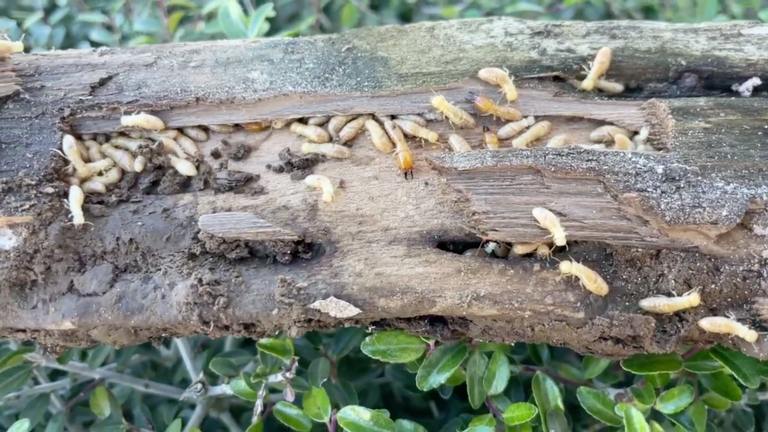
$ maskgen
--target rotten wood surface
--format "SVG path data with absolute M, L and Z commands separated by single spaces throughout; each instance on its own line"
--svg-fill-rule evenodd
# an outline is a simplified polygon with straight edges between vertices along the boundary
M 768 216 L 767 98 L 760 90 L 751 98 L 733 98 L 728 87 L 753 75 L 768 77 L 768 54 L 757 48 L 768 41 L 768 26 L 749 23 L 681 25 L 650 23 L 535 23 L 510 19 L 487 19 L 376 28 L 323 37 L 219 42 L 13 56 L 10 64 L 22 89 L 0 101 L 0 216 L 34 216 L 34 222 L 5 228 L 21 245 L 0 252 L 0 334 L 54 344 L 131 343 L 171 334 L 266 334 L 281 330 L 292 333 L 349 324 L 392 326 L 449 337 L 546 342 L 611 356 L 681 349 L 684 345 L 726 342 L 759 356 L 768 354 L 765 341 L 752 345 L 701 333 L 694 324 L 701 316 L 731 312 L 746 323 L 762 326 L 752 305 L 768 291 Z M 519 76 L 559 71 L 573 73 L 603 45 L 615 47 L 611 78 L 629 83 L 630 91 L 620 99 L 577 93 L 565 83 L 548 79 L 519 79 L 521 112 L 552 121 L 556 133 L 566 132 L 582 143 L 592 128 L 611 122 L 636 131 L 648 125 L 655 153 L 543 149 L 453 154 L 412 143 L 416 158 L 415 181 L 403 181 L 390 156 L 377 153 L 363 135 L 354 142 L 350 160 L 324 161 L 313 169 L 343 183 L 336 201 L 325 204 L 301 182 L 265 167 L 281 163 L 277 154 L 287 146 L 297 152 L 301 141 L 284 129 L 229 136 L 214 134 L 200 147 L 210 172 L 226 169 L 258 175 L 263 194 L 217 193 L 209 187 L 185 188 L 174 194 L 145 193 L 128 185 L 103 203 L 85 206 L 91 227 L 77 229 L 68 224 L 61 200 L 66 189 L 54 174 L 62 165 L 51 152 L 64 129 L 79 133 L 114 131 L 121 111 L 156 111 L 171 127 L 231 123 L 337 113 L 405 114 L 429 112 L 428 99 L 436 91 L 465 106 L 469 93 L 494 94 L 494 89 L 472 78 L 479 67 L 499 64 Z M 601 272 L 612 288 L 607 298 L 597 298 L 557 273 L 557 262 L 518 256 L 507 260 L 451 253 L 477 244 L 480 238 L 511 242 L 545 240 L 546 234 L 529 215 L 535 205 L 556 211 L 569 233 L 569 249 L 555 254 L 557 259 L 577 258 Z M 679 315 L 656 317 L 639 312 L 637 300 L 655 294 L 681 293 L 700 287 L 705 306 Z M 341 320 L 306 307 L 331 295 L 360 308 L 362 314 Z M 215 160 L 209 153 L 225 139 L 245 143 L 251 151 L 245 160 Z M 476 130 L 460 131 L 478 148 L 482 125 L 499 125 L 484 117 Z M 444 123 L 433 123 L 444 138 L 451 128 Z

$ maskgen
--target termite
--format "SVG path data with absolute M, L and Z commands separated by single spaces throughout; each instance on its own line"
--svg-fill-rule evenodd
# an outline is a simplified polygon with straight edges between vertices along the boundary
M 508 102 L 514 102 L 518 97 L 517 90 L 514 84 L 513 79 L 508 72 L 502 69 L 493 67 L 485 68 L 478 71 L 478 78 L 490 84 L 499 86 L 502 92 L 505 96 Z
M 552 253 L 552 249 L 548 244 L 542 243 L 537 246 L 535 253 L 536 251 L 536 256 L 541 259 L 547 259 L 547 260 L 551 257 Z
M 271 127 L 271 124 L 268 122 L 262 122 L 259 121 L 255 122 L 251 122 L 239 124 L 243 129 L 250 132 L 258 132 L 263 131 Z
M 522 149 L 529 148 L 530 144 L 548 134 L 551 129 L 551 123 L 548 121 L 540 121 L 532 126 L 522 134 L 511 141 L 513 147 Z
M 414 114 L 411 114 L 407 115 L 399 115 L 395 118 L 402 120 L 405 120 L 413 122 L 423 127 L 426 127 L 428 123 L 426 119 L 419 115 Z
M 329 118 L 328 116 L 314 116 L 316 117 L 311 117 L 307 120 L 307 124 L 311 125 L 320 126 L 321 126 L 328 122 Z
M 500 258 L 506 258 L 510 252 L 510 248 L 506 244 L 495 241 L 487 241 L 483 246 L 483 250 L 489 255 L 494 255 Z
M 25 224 L 30 223 L 34 221 L 34 216 L 23 215 L 21 216 L 0 216 L 0 227 L 7 227 L 20 224 Z
M 595 81 L 595 88 L 605 93 L 613 95 L 623 93 L 625 89 L 625 87 L 622 83 L 611 81 L 602 78 Z M 572 85 L 578 89 L 580 89 L 583 82 L 575 79 L 569 79 L 568 82 Z
M 632 139 L 635 146 L 638 151 L 652 151 L 654 150 L 651 146 L 646 143 L 648 137 L 650 133 L 650 128 L 647 126 L 643 126 L 640 130 Z
M 595 87 L 597 80 L 605 75 L 610 66 L 612 55 L 612 50 L 608 47 L 603 47 L 598 51 L 586 77 L 582 82 L 579 89 L 586 91 L 592 91 Z
M 571 260 L 563 261 L 559 264 L 559 271 L 564 275 L 577 277 L 583 287 L 594 294 L 601 296 L 605 296 L 609 292 L 609 288 L 606 282 L 598 273 L 584 265 Z
M 210 125 L 206 125 L 211 131 L 219 133 L 232 133 L 235 131 L 235 127 L 233 125 L 229 124 L 214 124 Z
M 758 338 L 758 333 L 754 330 L 739 322 L 733 319 L 720 316 L 711 316 L 700 319 L 697 323 L 699 327 L 706 331 L 711 333 L 726 334 L 740 337 L 741 338 L 750 343 L 755 343 Z
M 199 142 L 203 142 L 208 140 L 208 135 L 206 131 L 202 128 L 198 127 L 183 127 L 182 130 L 183 134 L 194 140 Z
M 384 128 L 390 138 L 395 145 L 395 155 L 399 169 L 403 173 L 406 180 L 407 180 L 409 172 L 413 180 L 413 156 L 403 133 L 395 123 L 391 120 L 386 120 L 384 123 Z
M 80 185 L 84 193 L 100 194 L 104 194 L 107 190 L 105 184 L 94 180 L 88 180 Z
M 139 172 L 138 173 L 142 172 L 145 168 L 147 163 L 147 159 L 144 156 L 140 155 L 135 158 L 133 167 L 135 172 Z
M 394 147 L 387 134 L 377 121 L 370 119 L 366 121 L 364 125 L 370 138 L 376 149 L 384 153 L 391 153 Z
M 123 132 L 132 138 L 149 138 L 159 139 L 159 137 L 162 137 L 175 139 L 179 134 L 179 131 L 176 129 L 167 129 L 159 131 L 139 130 L 130 130 Z
M 91 174 L 98 173 L 105 171 L 113 167 L 116 163 L 110 158 L 104 158 L 94 162 L 90 162 L 85 165 L 89 168 L 88 169 Z
M 513 122 L 508 123 L 500 128 L 497 132 L 498 137 L 503 140 L 511 138 L 515 136 L 527 128 L 535 123 L 535 119 L 533 116 L 529 116 L 529 117 Z
M 344 159 L 351 157 L 351 152 L 349 148 L 341 145 L 330 143 L 313 143 L 307 142 L 302 144 L 301 151 L 306 154 L 320 154 L 331 158 Z
M 499 138 L 496 133 L 490 130 L 487 126 L 483 126 L 483 136 L 485 145 L 488 149 L 492 150 L 496 150 L 500 149 Z
M 570 143 L 570 136 L 566 134 L 558 134 L 549 139 L 545 147 L 552 148 L 560 148 L 567 147 Z
M 614 137 L 614 146 L 613 148 L 617 150 L 630 151 L 634 150 L 634 144 L 626 135 L 622 134 L 616 134 Z
M 122 177 L 123 171 L 119 166 L 115 166 L 104 173 L 104 174 L 92 177 L 89 181 L 101 183 L 107 186 L 118 183 Z
M 549 231 L 555 245 L 560 246 L 566 246 L 566 233 L 558 217 L 548 209 L 540 207 L 536 207 L 531 210 L 533 216 L 541 227 Z
M 506 121 L 516 121 L 522 119 L 522 114 L 516 109 L 512 107 L 499 105 L 489 98 L 484 96 L 474 96 L 472 99 L 474 106 L 481 115 L 489 115 L 495 118 L 499 118 Z
M 62 140 L 62 152 L 69 161 L 74 169 L 78 178 L 83 179 L 90 177 L 93 174 L 84 161 L 77 143 L 77 139 L 73 136 L 65 133 Z
M 321 175 L 312 174 L 305 177 L 304 182 L 307 186 L 322 190 L 322 200 L 325 202 L 333 202 L 335 195 L 335 188 L 332 182 L 327 176 Z
M 123 115 L 120 120 L 121 126 L 126 127 L 133 127 L 143 129 L 158 131 L 165 129 L 166 126 L 163 120 L 156 116 L 142 112 L 130 115 Z
M 614 141 L 614 136 L 620 134 L 627 136 L 629 136 L 632 134 L 627 130 L 617 126 L 609 125 L 605 125 L 597 128 L 592 131 L 589 136 L 590 141 L 599 143 L 603 143 L 610 142 Z
M 526 255 L 532 253 L 537 250 L 540 243 L 514 243 L 512 250 L 516 255 Z
M 360 133 L 363 128 L 366 121 L 370 119 L 370 116 L 361 116 L 349 122 L 339 131 L 338 136 L 338 141 L 340 144 L 344 144 L 354 139 Z M 322 131 L 325 133 L 325 130 Z
M 400 128 L 407 135 L 422 139 L 434 144 L 438 142 L 439 138 L 438 133 L 424 127 L 413 121 L 401 119 L 395 119 L 394 121 Z
M 180 174 L 184 176 L 192 177 L 197 175 L 197 169 L 193 163 L 185 159 L 180 158 L 173 155 L 168 155 L 169 160 L 172 167 Z
M 284 128 L 290 124 L 293 120 L 291 119 L 275 119 L 270 122 L 270 125 L 272 129 L 280 129 Z
M 18 53 L 24 51 L 24 45 L 22 41 L 16 41 L 4 40 L 0 39 L 0 56 L 5 56 L 9 54 Z
M 649 312 L 661 314 L 671 314 L 679 311 L 696 307 L 701 304 L 701 297 L 697 289 L 678 297 L 656 296 L 641 299 L 638 304 L 641 309 Z
M 199 157 L 199 150 L 196 143 L 190 138 L 183 134 L 179 134 L 175 139 L 175 140 L 185 153 L 192 157 L 196 159 Z
M 306 138 L 312 142 L 323 143 L 329 142 L 331 138 L 328 133 L 322 128 L 318 126 L 314 126 L 303 124 L 299 122 L 295 122 L 290 125 L 289 130 L 294 133 L 301 136 Z
M 93 162 L 99 160 L 103 159 L 104 157 L 101 151 L 99 143 L 93 140 L 87 140 L 83 143 L 87 150 L 89 160 Z
M 431 105 L 444 116 L 449 120 L 449 122 L 459 128 L 473 128 L 476 124 L 475 120 L 469 113 L 455 105 L 451 104 L 443 95 L 436 95 L 431 98 Z
M 344 126 L 356 116 L 352 115 L 338 115 L 330 118 L 326 126 L 329 133 L 333 139 L 337 139 L 339 133 Z
M 188 157 L 187 153 L 183 149 L 176 140 L 169 138 L 161 136 L 155 136 L 156 142 L 159 142 L 161 145 L 164 153 L 173 153 L 178 157 L 183 159 L 187 159 Z
M 109 144 L 103 144 L 101 148 L 102 153 L 111 159 L 122 169 L 128 172 L 133 172 L 134 159 L 133 155 L 129 152 L 121 149 L 116 148 Z
M 464 138 L 457 134 L 451 134 L 448 139 L 448 143 L 452 150 L 457 153 L 467 152 L 472 150 L 470 145 Z
M 109 142 L 109 144 L 129 151 L 134 153 L 138 151 L 141 147 L 149 147 L 152 143 L 148 140 L 140 138 L 133 138 L 122 136 L 118 136 L 113 138 Z
M 82 207 L 85 199 L 85 194 L 82 188 L 76 185 L 71 185 L 69 190 L 67 203 L 72 217 L 72 224 L 76 226 L 80 226 L 84 224 L 85 220 Z

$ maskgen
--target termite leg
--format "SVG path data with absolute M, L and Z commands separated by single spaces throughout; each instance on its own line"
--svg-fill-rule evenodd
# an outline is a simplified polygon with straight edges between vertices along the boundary
M 413 179 L 413 170 L 408 170 L 404 172 L 404 176 L 405 180 L 408 180 L 408 175 L 410 172 L 411 178 L 412 181 Z

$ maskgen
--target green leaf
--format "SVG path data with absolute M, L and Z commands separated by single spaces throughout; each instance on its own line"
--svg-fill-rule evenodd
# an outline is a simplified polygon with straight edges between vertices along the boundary
M 341 409 L 336 416 L 339 425 L 347 432 L 395 432 L 395 423 L 386 415 L 379 411 L 372 410 L 361 406 L 350 405 Z
M 21 388 L 29 379 L 32 373 L 32 366 L 26 363 L 22 363 L 15 366 L 4 369 L 0 374 L 0 398 Z
M 508 426 L 514 426 L 526 423 L 530 421 L 538 414 L 538 410 L 535 405 L 525 402 L 519 402 L 509 405 L 503 412 L 502 416 L 504 424 Z
M 258 7 L 248 18 L 249 22 L 247 37 L 253 38 L 265 35 L 269 31 L 270 25 L 267 19 L 277 16 L 276 15 L 273 2 L 268 2 Z
M 613 362 L 609 359 L 595 357 L 589 356 L 585 356 L 582 360 L 582 369 L 583 379 L 588 380 L 592 379 L 598 376 Z
M 674 414 L 683 410 L 693 402 L 695 393 L 694 388 L 688 384 L 678 386 L 674 387 L 661 393 L 656 400 L 655 409 L 665 414 Z
M 31 428 L 34 428 L 41 423 L 47 413 L 50 402 L 50 394 L 41 394 L 26 402 L 24 407 L 18 415 L 19 418 L 27 418 L 31 424 Z
M 465 343 L 445 344 L 436 349 L 426 357 L 419 369 L 416 376 L 416 384 L 419 389 L 423 391 L 431 390 L 436 388 L 447 381 L 450 376 L 458 369 L 468 354 L 468 349 Z
M 731 401 L 725 398 L 714 392 L 710 391 L 701 396 L 701 401 L 706 404 L 707 407 L 714 409 L 718 411 L 725 411 L 729 409 L 732 405 Z
M 759 361 L 753 358 L 736 351 L 724 347 L 718 346 L 710 350 L 711 355 L 736 377 L 737 380 L 747 387 L 753 389 L 758 388 L 760 384 Z
M 454 387 L 463 384 L 466 380 L 466 374 L 463 368 L 457 368 L 452 375 L 448 378 L 444 384 L 445 386 Z
M 634 398 L 637 403 L 644 406 L 648 407 L 653 406 L 656 398 L 656 394 L 653 386 L 649 383 L 646 382 L 641 384 L 639 383 L 634 385 L 630 387 L 630 391 Z
M 474 417 L 470 422 L 468 426 L 471 427 L 476 427 L 483 426 L 492 427 L 492 428 L 496 426 L 496 420 L 492 414 L 486 414 Z
M 328 379 L 330 372 L 330 363 L 328 359 L 324 357 L 318 357 L 311 362 L 308 368 L 307 375 L 309 383 L 313 386 L 320 386 Z
M 607 394 L 602 391 L 581 385 L 577 390 L 577 398 L 583 409 L 594 418 L 608 425 L 615 426 L 621 426 L 622 420 L 615 412 L 615 408 L 616 404 Z
M 560 390 L 555 382 L 548 376 L 538 370 L 532 380 L 532 391 L 536 404 L 538 407 L 542 425 L 544 429 L 552 430 L 554 428 L 548 426 L 548 422 L 547 418 L 549 411 L 557 409 L 564 412 L 563 400 Z
M 273 414 L 278 421 L 289 428 L 296 431 L 303 432 L 309 432 L 312 428 L 312 420 L 297 406 L 285 401 L 278 401 L 273 408 Z
M 706 432 L 707 416 L 707 407 L 700 399 L 692 403 L 688 410 L 688 414 L 691 419 L 693 423 L 695 432 Z
M 467 384 L 467 391 L 469 403 L 472 408 L 477 409 L 483 405 L 486 396 L 486 392 L 483 383 L 483 379 L 488 362 L 488 360 L 484 354 L 476 350 L 470 356 L 466 364 Z
M 76 21 L 81 22 L 91 23 L 98 24 L 107 24 L 110 22 L 109 17 L 102 13 L 98 11 L 81 11 L 76 14 Z
M 105 386 L 99 385 L 91 392 L 89 400 L 89 405 L 91 412 L 100 419 L 106 419 L 111 413 L 110 393 Z
M 348 327 L 337 330 L 332 340 L 331 346 L 328 351 L 328 354 L 333 358 L 338 360 L 347 355 L 356 348 L 360 346 L 361 342 L 365 336 L 365 332 L 361 329 L 356 327 Z
M 233 393 L 238 397 L 244 400 L 253 402 L 258 399 L 258 393 L 252 388 L 248 385 L 245 377 L 241 376 L 231 380 L 228 384 Z
M 645 380 L 655 388 L 662 388 L 666 386 L 671 379 L 671 375 L 668 373 L 660 373 L 656 374 L 649 374 L 644 376 Z
M 698 374 L 714 373 L 723 369 L 722 365 L 712 357 L 709 351 L 700 351 L 690 358 L 684 361 L 683 368 L 687 371 Z
M 359 19 L 359 11 L 353 2 L 347 2 L 344 6 L 341 11 L 340 18 L 340 23 L 343 29 L 347 29 L 355 27 L 358 23 Z
M 64 417 L 63 413 L 58 413 L 49 419 L 43 432 L 64 432 Z
M 417 423 L 410 420 L 404 419 L 399 419 L 395 421 L 395 432 L 428 432 L 426 428 Z
M 625 432 L 650 432 L 650 428 L 643 414 L 638 409 L 631 405 L 625 404 L 621 404 L 626 406 L 623 407 L 623 421 Z
M 483 386 L 489 396 L 493 396 L 502 393 L 507 386 L 511 375 L 511 369 L 508 357 L 502 352 L 502 351 L 494 351 L 489 362 L 483 378 Z
M 420 337 L 414 336 L 401 331 L 383 331 L 369 336 L 364 339 L 360 346 L 361 351 L 368 356 L 377 360 L 390 363 L 406 363 L 418 359 L 425 352 L 427 345 Z
M 636 355 L 621 361 L 620 364 L 624 370 L 640 375 L 654 374 L 663 372 L 672 373 L 679 371 L 682 367 L 682 359 L 680 355 L 675 353 L 667 354 L 644 354 Z
M 652 419 L 649 423 L 651 432 L 665 432 L 662 426 L 657 422 L 653 420 Z
M 717 373 L 699 375 L 698 378 L 704 387 L 724 398 L 734 402 L 739 402 L 742 398 L 742 390 L 731 376 L 725 372 L 715 372 Z
M 212 372 L 224 377 L 231 377 L 238 376 L 243 368 L 253 359 L 253 355 L 245 350 L 230 350 L 217 355 L 210 360 L 208 367 Z
M 26 418 L 22 418 L 14 422 L 9 428 L 6 432 L 28 432 L 31 428 L 31 424 L 30 420 Z
M 227 0 L 218 7 L 217 20 L 221 30 L 228 38 L 232 39 L 245 38 L 247 35 L 247 30 L 246 26 L 247 20 L 245 13 L 237 0 Z
M 117 45 L 117 37 L 101 25 L 93 26 L 88 33 L 88 39 L 96 43 L 108 46 L 112 46 Z
M 767 8 L 759 11 L 758 14 L 757 13 L 759 19 L 764 22 L 768 22 L 768 8 Z
M 247 428 L 245 432 L 264 432 L 264 424 L 263 420 L 256 421 L 258 422 L 253 423 Z
M 292 359 L 294 355 L 294 347 L 291 339 L 287 338 L 264 338 L 258 340 L 257 345 L 259 351 L 279 359 L 284 363 L 289 363 Z
M 321 387 L 312 387 L 303 397 L 303 410 L 305 414 L 313 420 L 319 422 L 324 423 L 329 421 L 331 414 L 331 405 L 329 397 L 325 390 Z
M 182 430 L 182 421 L 180 418 L 176 418 L 165 430 L 165 432 L 181 432 Z

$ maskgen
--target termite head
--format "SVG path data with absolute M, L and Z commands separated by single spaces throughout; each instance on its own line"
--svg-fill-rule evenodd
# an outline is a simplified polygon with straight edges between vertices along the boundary
M 397 159 L 398 166 L 403 174 L 405 179 L 408 179 L 409 172 L 412 180 L 413 178 L 413 164 L 412 153 L 408 150 L 398 150 L 395 152 L 395 156 Z
M 482 112 L 486 112 L 494 109 L 496 104 L 493 100 L 489 98 L 484 96 L 477 95 L 472 98 L 472 101 L 475 107 Z

